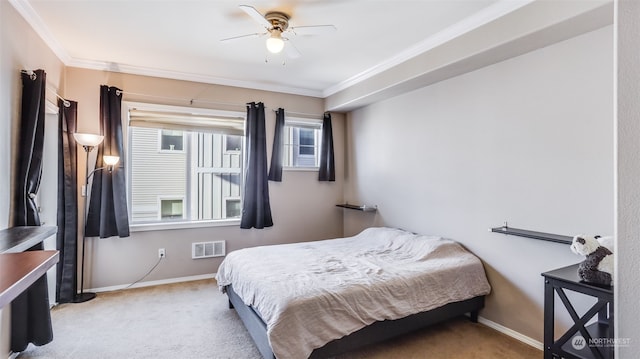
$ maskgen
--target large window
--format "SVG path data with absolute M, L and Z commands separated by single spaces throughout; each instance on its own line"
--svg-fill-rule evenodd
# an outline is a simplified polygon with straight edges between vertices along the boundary
M 129 109 L 128 146 L 128 178 L 131 224 L 177 223 L 194 222 L 224 222 L 239 217 L 241 213 L 243 138 L 244 119 L 239 118 L 200 114 L 196 115 L 170 111 L 149 111 L 131 105 Z
M 285 123 L 284 138 L 284 158 L 283 163 L 285 167 L 310 168 L 315 168 L 319 167 L 319 152 L 322 127 L 322 122 L 307 120 L 287 120 Z

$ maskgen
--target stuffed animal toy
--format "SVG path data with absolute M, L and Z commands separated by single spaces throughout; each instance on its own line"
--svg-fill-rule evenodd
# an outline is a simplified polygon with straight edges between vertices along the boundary
M 613 285 L 614 279 L 614 260 L 612 252 L 610 248 L 611 242 L 609 237 L 592 236 L 584 235 L 576 235 L 573 239 L 571 246 L 571 251 L 580 255 L 586 256 L 585 260 L 578 266 L 578 274 L 581 280 L 586 282 L 604 285 Z

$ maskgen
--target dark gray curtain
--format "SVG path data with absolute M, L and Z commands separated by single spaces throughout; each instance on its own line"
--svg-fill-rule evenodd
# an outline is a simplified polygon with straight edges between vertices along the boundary
M 13 212 L 13 226 L 40 226 L 40 221 L 35 200 L 40 185 L 44 140 L 44 127 L 45 105 L 46 75 L 43 70 L 37 70 L 32 74 L 22 73 L 22 99 L 17 158 Z M 31 343 L 38 345 L 43 345 L 49 343 L 53 337 L 49 306 L 47 283 L 46 276 L 43 276 L 32 285 L 12 302 L 11 319 L 11 351 L 16 352 L 21 352 Z M 44 246 L 41 242 L 28 250 L 42 250 Z
M 282 182 L 283 160 L 283 139 L 284 133 L 285 113 L 284 109 L 280 108 L 276 112 L 276 119 L 274 136 L 274 140 L 272 150 L 271 162 L 269 172 L 268 179 L 272 181 Z
M 78 217 L 77 194 L 77 145 L 73 136 L 76 131 L 77 117 L 77 101 L 67 101 L 68 106 L 66 108 L 63 100 L 58 100 L 59 109 L 58 134 L 58 172 L 57 247 L 60 257 L 57 268 L 56 299 L 58 303 L 66 303 L 73 302 L 77 288 L 77 255 L 78 233 L 77 229 Z
M 320 156 L 319 181 L 335 181 L 335 166 L 334 151 L 332 129 L 331 115 L 329 112 L 325 112 L 323 120 L 323 124 L 321 148 Z
M 243 205 L 241 223 L 240 227 L 245 229 L 252 228 L 263 229 L 261 228 L 273 226 L 269 197 L 267 171 L 265 116 L 263 103 L 252 103 L 247 104 L 247 113 L 245 133 L 246 139 L 245 166 L 246 170 L 245 177 Z
M 120 160 L 111 172 L 103 170 L 94 172 L 85 233 L 86 237 L 94 237 L 107 238 L 112 236 L 129 237 L 129 229 L 127 205 L 125 171 L 125 155 L 123 149 L 123 143 L 121 117 L 121 110 L 122 90 L 115 87 L 109 87 L 101 84 L 100 91 L 100 120 L 101 134 L 104 135 L 104 140 L 98 147 L 96 168 L 105 167 L 102 156 L 107 155 L 119 156 Z

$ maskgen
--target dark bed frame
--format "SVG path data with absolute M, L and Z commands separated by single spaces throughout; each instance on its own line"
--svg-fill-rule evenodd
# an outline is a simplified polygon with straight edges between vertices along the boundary
M 342 338 L 334 340 L 313 351 L 310 358 L 315 359 L 331 357 L 348 351 L 395 337 L 456 317 L 469 313 L 471 321 L 477 322 L 478 316 L 478 311 L 484 307 L 484 296 L 479 296 L 463 301 L 450 303 L 435 309 L 411 315 L 402 319 L 379 321 L 374 323 Z M 275 359 L 274 355 L 268 341 L 266 325 L 258 314 L 250 306 L 246 306 L 242 300 L 234 291 L 231 285 L 225 288 L 229 299 L 229 309 L 234 307 L 264 359 Z

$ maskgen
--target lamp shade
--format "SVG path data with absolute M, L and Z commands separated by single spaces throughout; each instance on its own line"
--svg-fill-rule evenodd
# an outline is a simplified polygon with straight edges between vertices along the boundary
M 76 142 L 81 145 L 84 146 L 90 147 L 94 147 L 103 142 L 104 136 L 100 135 L 81 133 L 74 133 L 73 135 Z
M 119 162 L 119 156 L 110 156 L 106 155 L 102 157 L 104 162 L 107 166 L 113 166 Z
M 266 41 L 266 46 L 268 50 L 272 53 L 278 53 L 282 51 L 284 46 L 284 42 L 281 36 L 281 35 L 280 31 L 274 30 L 273 30 L 271 35 Z

